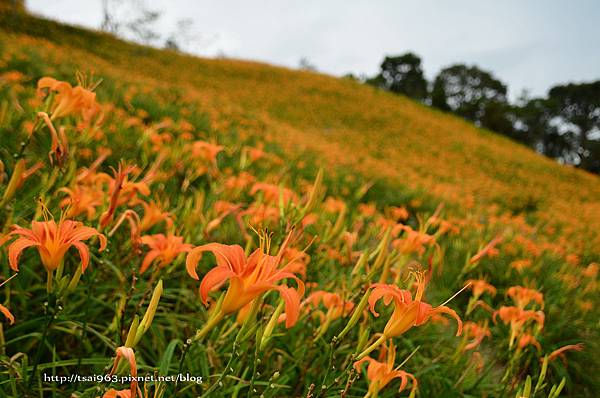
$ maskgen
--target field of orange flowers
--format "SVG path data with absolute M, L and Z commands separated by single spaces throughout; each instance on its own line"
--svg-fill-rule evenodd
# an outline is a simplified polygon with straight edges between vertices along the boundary
M 600 394 L 598 297 L 600 193 L 597 177 L 562 167 L 504 139 L 404 100 L 346 81 L 233 60 L 208 61 L 124 43 L 110 37 L 24 15 L 0 14 L 0 382 L 0 396 L 17 397 L 337 397 L 594 397 Z M 372 102 L 379 113 L 361 108 Z

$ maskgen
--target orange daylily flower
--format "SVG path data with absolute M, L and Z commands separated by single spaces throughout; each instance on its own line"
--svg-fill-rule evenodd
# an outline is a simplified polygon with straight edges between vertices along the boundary
M 56 93 L 51 110 L 51 120 L 52 120 L 75 113 L 79 113 L 88 121 L 95 115 L 100 113 L 100 107 L 96 101 L 96 94 L 93 92 L 80 86 L 73 87 L 67 82 L 59 81 L 53 78 L 47 77 L 43 77 L 38 82 L 38 92 L 41 93 L 46 89 L 51 92 Z
M 168 229 L 172 226 L 173 222 L 171 213 L 162 210 L 162 208 L 154 201 L 147 203 L 143 201 L 141 203 L 144 209 L 144 213 L 141 220 L 140 227 L 141 231 L 145 231 L 151 228 L 158 223 L 164 220 Z
M 510 263 L 510 266 L 515 269 L 519 272 L 521 272 L 525 269 L 530 267 L 532 265 L 532 261 L 529 259 L 523 259 L 519 260 L 515 260 Z
M 279 220 L 280 214 L 280 210 L 276 207 L 270 206 L 263 203 L 259 204 L 254 203 L 249 207 L 240 213 L 241 216 L 250 216 L 249 224 L 254 225 L 261 225 L 267 223 L 275 222 Z
M 478 280 L 470 279 L 465 282 L 465 287 L 469 287 L 473 292 L 473 296 L 469 300 L 467 308 L 466 314 L 470 314 L 477 306 L 482 305 L 488 305 L 478 298 L 484 293 L 489 292 L 493 297 L 496 293 L 496 288 L 484 280 Z M 493 310 L 489 311 L 493 313 Z
M 136 182 L 128 181 L 128 174 L 135 170 L 135 166 L 125 166 L 120 163 L 117 170 L 113 169 L 114 178 L 109 177 L 110 193 L 108 209 L 101 215 L 100 222 L 101 228 L 104 228 L 112 222 L 115 211 L 119 205 L 131 202 L 139 192 L 143 195 L 150 195 L 150 190 L 144 181 Z
M 484 310 L 490 313 L 494 313 L 495 312 L 493 308 L 488 304 L 485 302 L 481 300 L 477 300 L 473 302 L 472 306 L 472 310 L 476 309 L 476 308 L 480 307 Z
M 98 150 L 98 157 L 88 168 L 84 167 L 80 169 L 76 177 L 76 183 L 86 183 L 93 182 L 98 174 L 97 170 L 100 166 L 112 152 L 112 150 L 101 146 Z M 109 176 L 105 175 L 109 180 Z
M 226 179 L 224 183 L 224 187 L 229 191 L 242 190 L 246 188 L 254 182 L 256 178 L 251 174 L 247 172 L 240 172 L 239 176 L 231 176 Z
M 465 282 L 465 285 L 469 285 L 473 293 L 473 297 L 477 300 L 483 293 L 487 291 L 493 296 L 496 294 L 496 288 L 484 280 L 478 280 L 470 279 Z
M 9 310 L 9 309 L 4 306 L 0 304 L 0 311 L 9 321 L 11 325 L 14 324 L 15 320 L 14 316 L 13 315 Z
M 116 357 L 112 368 L 110 372 L 111 377 L 117 369 L 120 361 L 124 358 L 128 361 L 130 367 L 130 371 L 132 379 L 130 387 L 130 398 L 135 398 L 138 392 L 137 371 L 137 367 L 136 363 L 135 354 L 132 348 L 123 346 L 121 346 L 116 349 Z M 118 392 L 115 396 L 119 397 Z
M 130 389 L 122 390 L 118 391 L 114 389 L 111 388 L 103 394 L 102 398 L 131 398 L 132 394 Z
M 402 225 L 400 229 L 404 231 L 404 235 L 401 238 L 393 240 L 392 245 L 398 249 L 403 254 L 417 253 L 422 255 L 427 247 L 436 244 L 435 237 L 424 232 L 413 230 L 411 227 Z
M 22 187 L 27 178 L 34 174 L 43 167 L 43 163 L 38 162 L 27 170 L 26 167 L 26 159 L 19 159 L 14 166 L 11 177 L 0 200 L 0 203 L 5 203 L 13 198 L 19 188 Z M 0 169 L 0 183 L 3 183 L 4 173 L 4 164 Z
M 250 191 L 250 195 L 254 195 L 262 191 L 265 201 L 272 204 L 278 204 L 281 196 L 284 204 L 287 204 L 291 201 L 296 203 L 298 199 L 296 193 L 289 189 L 273 184 L 259 182 L 255 183 Z
M 34 165 L 26 169 L 18 176 L 19 178 L 17 182 L 16 188 L 20 188 L 27 179 L 34 174 L 39 170 L 45 166 L 42 162 L 36 162 Z M 20 158 L 19 162 L 25 162 L 25 160 Z
M 437 226 L 438 228 L 435 235 L 442 235 L 448 232 L 452 234 L 456 234 L 460 231 L 458 227 L 452 223 L 439 217 L 435 216 L 431 216 L 428 221 L 431 226 Z
M 49 160 L 52 165 L 55 161 L 59 166 L 63 165 L 68 157 L 68 141 L 64 127 L 60 127 L 57 131 L 52 122 L 50 117 L 44 112 L 38 112 L 37 117 L 42 119 L 50 131 L 51 139 L 51 148 L 48 154 Z
M 376 207 L 374 204 L 360 203 L 357 208 L 360 214 L 365 217 L 372 217 L 377 211 Z
M 370 294 L 369 301 L 370 309 L 374 316 L 378 317 L 379 315 L 375 310 L 375 305 L 379 300 L 383 298 L 385 306 L 394 303 L 394 310 L 384 329 L 383 334 L 386 338 L 396 337 L 401 335 L 413 327 L 422 325 L 428 321 L 432 315 L 439 314 L 446 314 L 452 316 L 457 322 L 458 326 L 456 335 L 459 336 L 462 332 L 462 321 L 455 311 L 448 307 L 443 305 L 434 308 L 429 304 L 422 301 L 426 283 L 423 274 L 419 273 L 415 273 L 417 280 L 417 289 L 415 294 L 414 301 L 410 291 L 401 289 L 397 286 L 393 285 L 378 283 L 372 285 L 373 289 Z
M 311 213 L 309 214 L 308 214 L 302 219 L 301 224 L 302 228 L 305 228 L 316 223 L 319 219 L 318 215 L 314 214 L 315 213 Z
M 591 263 L 582 271 L 582 275 L 593 279 L 597 277 L 598 273 L 600 267 L 598 263 Z
M 483 258 L 487 256 L 488 257 L 492 257 L 497 255 L 499 251 L 496 247 L 498 244 L 502 242 L 503 238 L 499 235 L 493 239 L 470 259 L 469 262 L 470 264 L 474 264 L 478 262 Z
M 533 335 L 526 333 L 525 333 L 520 336 L 518 343 L 518 348 L 522 349 L 529 345 L 532 345 L 536 347 L 538 351 L 541 351 L 541 346 L 537 340 Z
M 8 71 L 1 74 L 0 75 L 0 82 L 17 83 L 23 80 L 25 80 L 25 77 L 21 72 L 17 71 Z
M 355 362 L 353 367 L 360 372 L 361 366 L 364 362 L 368 362 L 367 373 L 367 378 L 369 381 L 369 387 L 365 398 L 372 397 L 376 397 L 381 390 L 393 380 L 397 378 L 401 380 L 398 392 L 402 392 L 406 387 L 409 380 L 412 381 L 411 395 L 415 391 L 418 385 L 417 380 L 413 374 L 394 368 L 395 362 L 396 350 L 392 342 L 388 348 L 381 349 L 380 362 L 370 357 L 365 357 Z
M 149 172 L 142 180 L 136 182 L 130 181 L 126 175 L 122 184 L 121 191 L 118 202 L 119 206 L 125 204 L 134 205 L 138 200 L 137 195 L 139 194 L 147 196 L 150 195 L 151 191 L 148 184 L 151 180 Z
M 168 133 L 160 133 L 152 130 L 149 134 L 149 140 L 152 145 L 152 150 L 159 153 L 166 143 L 170 143 L 173 139 L 172 135 Z
M 346 205 L 344 201 L 343 200 L 332 197 L 327 197 L 323 205 L 324 210 L 330 213 L 339 213 L 343 211 L 346 207 Z
M 140 274 L 144 273 L 154 260 L 158 259 L 158 267 L 161 268 L 173 262 L 180 253 L 188 252 L 194 247 L 190 244 L 183 242 L 183 237 L 177 236 L 170 234 L 166 235 L 162 234 L 156 234 L 154 235 L 150 235 L 142 236 L 141 241 L 143 244 L 149 246 L 151 250 L 148 252 L 143 261 L 140 270 Z
M 291 232 L 282 244 L 277 256 L 268 255 L 260 248 L 256 249 L 250 256 L 246 256 L 242 247 L 238 245 L 227 245 L 216 243 L 211 243 L 194 248 L 188 255 L 186 261 L 186 270 L 193 279 L 200 280 L 195 269 L 204 252 L 210 251 L 216 256 L 217 265 L 206 274 L 200 283 L 200 294 L 202 301 L 206 304 L 209 292 L 219 287 L 229 279 L 229 286 L 221 307 L 222 315 L 236 312 L 268 290 L 277 290 L 285 301 L 286 327 L 292 327 L 299 317 L 300 298 L 304 292 L 304 283 L 285 266 L 279 269 L 283 254 L 291 237 Z M 283 285 L 276 285 L 278 281 L 289 278 L 295 280 L 298 286 L 296 289 Z
M 32 221 L 31 229 L 25 228 L 14 224 L 12 232 L 8 235 L 19 235 L 20 237 L 11 243 L 8 250 L 9 258 L 9 265 L 14 271 L 18 271 L 18 260 L 20 255 L 23 250 L 29 247 L 36 247 L 38 251 L 43 265 L 49 273 L 58 268 L 66 253 L 72 245 L 79 251 L 81 261 L 82 273 L 87 268 L 90 259 L 89 250 L 84 241 L 94 236 L 98 236 L 100 241 L 100 251 L 105 249 L 107 242 L 106 237 L 94 228 L 85 226 L 80 222 L 61 219 L 58 224 L 53 220 L 41 222 L 37 221 Z
M 326 314 L 319 310 L 315 311 L 315 314 L 319 316 L 321 323 L 328 321 L 332 321 L 350 313 L 354 307 L 354 303 L 351 301 L 345 301 L 339 294 L 320 290 L 312 293 L 306 298 L 303 304 L 309 304 L 314 308 L 318 308 L 321 302 L 327 310 Z
M 404 207 L 400 207 L 392 206 L 389 210 L 391 217 L 396 221 L 404 221 L 409 218 L 409 214 L 408 210 Z
M 130 240 L 132 248 L 137 255 L 141 253 L 140 247 L 142 242 L 141 237 L 140 220 L 138 214 L 134 211 L 130 209 L 126 209 L 121 215 L 113 227 L 108 234 L 110 238 L 117 231 L 124 221 L 128 221 L 130 228 Z
M 103 228 L 107 226 L 112 220 L 117 207 L 119 203 L 119 197 L 126 177 L 132 170 L 131 166 L 123 168 L 122 162 L 118 164 L 118 169 L 113 171 L 115 177 L 111 182 L 109 205 L 108 209 L 101 215 L 100 220 L 100 226 Z
M 266 156 L 267 156 L 267 154 L 263 149 L 263 144 L 261 143 L 256 147 L 250 147 L 248 146 L 244 148 L 247 152 L 249 156 L 251 162 L 254 162 Z
M 102 202 L 97 190 L 84 185 L 77 185 L 72 188 L 61 188 L 58 190 L 67 193 L 68 197 L 59 202 L 62 209 L 68 206 L 66 217 L 71 218 L 75 217 L 86 212 L 88 220 L 93 218 L 96 213 L 96 207 L 100 206 Z
M 306 275 L 306 267 L 310 262 L 311 258 L 306 252 L 292 247 L 288 247 L 285 251 L 283 256 L 287 263 L 287 267 L 289 272 L 296 274 L 300 274 L 304 279 Z
M 217 200 L 213 206 L 214 211 L 217 215 L 217 217 L 208 222 L 205 228 L 205 233 L 208 234 L 222 223 L 225 218 L 231 214 L 235 216 L 236 221 L 241 229 L 246 235 L 245 226 L 241 217 L 241 211 L 242 205 L 220 200 Z
M 216 166 L 217 156 L 225 147 L 203 141 L 195 141 L 191 146 L 191 152 L 193 157 L 200 158 L 210 162 Z
M 493 321 L 496 322 L 498 315 L 505 324 L 510 324 L 511 330 L 511 334 L 509 342 L 509 346 L 511 348 L 516 338 L 520 333 L 526 323 L 531 320 L 537 323 L 540 329 L 542 329 L 544 325 L 545 317 L 544 313 L 541 311 L 525 310 L 518 307 L 511 307 L 503 306 L 493 314 Z
M 576 254 L 573 253 L 566 256 L 565 259 L 570 265 L 575 266 L 579 265 L 580 261 L 580 256 Z
M 464 329 L 466 337 L 473 339 L 470 343 L 466 344 L 463 349 L 466 350 L 471 350 L 479 346 L 485 337 L 491 338 L 491 333 L 487 325 L 487 321 L 484 325 L 480 325 L 474 322 L 469 321 L 464 324 Z
M 520 286 L 513 286 L 508 289 L 506 294 L 512 299 L 519 308 L 524 308 L 532 301 L 534 301 L 541 306 L 543 306 L 544 302 L 542 293 L 534 289 L 525 288 Z
M 584 347 L 583 343 L 579 343 L 577 344 L 564 346 L 558 349 L 553 351 L 552 353 L 548 355 L 548 360 L 549 362 L 554 360 L 558 357 L 560 357 L 566 365 L 566 359 L 564 353 L 568 351 L 583 351 Z

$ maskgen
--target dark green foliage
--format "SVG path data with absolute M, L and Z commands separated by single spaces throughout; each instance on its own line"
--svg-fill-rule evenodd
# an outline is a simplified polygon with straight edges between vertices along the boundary
M 572 84 L 556 86 L 549 91 L 548 100 L 549 106 L 565 138 L 572 142 L 575 151 L 574 160 L 579 167 L 598 173 L 600 169 L 600 81 L 590 83 Z
M 380 67 L 382 72 L 374 78 L 367 82 L 395 93 L 402 94 L 415 99 L 422 101 L 426 99 L 428 94 L 427 89 L 427 82 L 424 76 L 420 57 L 411 52 L 398 56 L 385 58 Z
M 504 110 L 507 103 L 507 87 L 490 73 L 475 66 L 469 66 L 462 64 L 458 64 L 443 69 L 435 79 L 432 92 L 432 105 L 437 108 L 455 113 L 482 126 L 488 127 L 484 123 L 488 122 L 493 125 L 500 126 L 506 123 L 502 120 L 505 114 Z

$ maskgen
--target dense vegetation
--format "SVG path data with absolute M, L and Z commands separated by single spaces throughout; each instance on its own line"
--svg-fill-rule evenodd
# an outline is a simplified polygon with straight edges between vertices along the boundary
M 545 98 L 530 98 L 526 93 L 514 104 L 509 103 L 507 96 L 508 87 L 491 73 L 473 65 L 455 64 L 442 69 L 430 84 L 426 81 L 419 57 L 411 52 L 397 57 L 386 57 L 382 63 L 380 73 L 365 82 L 394 93 L 402 94 L 444 111 L 458 115 L 480 126 L 502 134 L 564 164 L 570 164 L 595 173 L 600 173 L 600 81 L 585 83 L 574 83 L 552 87 Z
M 122 42 L 112 37 L 19 14 L 0 13 L 0 63 L 1 257 L 0 391 L 8 396 L 150 397 L 171 396 L 397 396 L 399 388 L 404 396 L 598 396 L 598 261 L 600 190 L 596 176 L 552 162 L 513 142 L 411 101 L 346 80 L 241 61 L 199 59 Z M 47 381 L 46 376 L 110 374 L 202 376 L 203 382 Z

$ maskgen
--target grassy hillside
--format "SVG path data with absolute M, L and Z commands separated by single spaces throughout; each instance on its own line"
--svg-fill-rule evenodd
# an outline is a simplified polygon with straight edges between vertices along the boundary
M 3 25 L 10 31 L 26 34 L 38 40 L 29 39 L 22 44 L 44 59 L 51 59 L 67 72 L 74 69 L 117 80 L 126 75 L 125 81 L 155 87 L 177 88 L 186 99 L 201 103 L 205 112 L 214 113 L 225 119 L 249 119 L 261 124 L 268 135 L 291 151 L 309 150 L 335 165 L 352 165 L 353 169 L 373 178 L 385 178 L 393 183 L 426 192 L 434 198 L 462 207 L 480 206 L 486 208 L 496 205 L 535 220 L 545 230 L 561 229 L 561 235 L 569 238 L 572 249 L 580 253 L 597 252 L 600 245 L 600 182 L 597 176 L 569 167 L 563 167 L 501 136 L 484 131 L 460 119 L 422 106 L 402 97 L 389 94 L 354 82 L 313 73 L 295 71 L 247 61 L 201 59 L 164 51 L 151 50 L 117 40 L 109 36 L 39 20 L 28 22 L 4 18 Z
M 244 61 L 200 58 L 138 46 L 100 33 L 0 10 L 0 194 L 0 284 L 0 293 L 4 323 L 0 327 L 0 391 L 10 396 L 114 396 L 109 388 L 136 388 L 128 383 L 44 383 L 42 374 L 108 374 L 116 356 L 133 354 L 140 374 L 201 374 L 204 383 L 149 383 L 148 388 L 159 396 L 340 396 L 397 396 L 398 380 L 385 388 L 355 360 L 368 357 L 369 367 L 398 350 L 394 367 L 408 359 L 396 376 L 408 378 L 403 395 L 434 396 L 559 396 L 598 396 L 598 267 L 600 235 L 600 186 L 598 176 L 557 164 L 505 138 L 403 98 L 349 80 Z M 26 247 L 20 258 L 10 254 L 19 245 L 14 225 L 34 229 L 32 221 L 50 223 L 51 218 L 77 220 L 101 235 L 82 237 L 92 254 L 89 268 L 82 276 L 77 246 L 53 262 L 34 253 L 40 245 Z M 196 257 L 210 243 L 241 245 L 243 252 L 282 253 L 272 259 L 289 272 L 277 279 L 260 282 L 271 270 L 259 260 L 260 275 L 249 272 L 210 281 L 213 270 L 243 261 L 223 246 L 208 246 L 217 252 Z M 56 105 L 66 98 L 51 80 L 48 88 L 36 89 L 43 76 L 81 85 L 91 105 L 71 104 L 67 112 Z M 211 292 L 207 307 L 198 279 L 229 295 Z M 428 313 L 426 303 L 448 305 L 446 312 Z M 454 337 L 457 322 L 464 323 L 463 337 Z M 163 247 L 161 234 L 167 234 L 173 246 Z M 385 295 L 385 305 L 374 301 L 378 293 Z M 120 364 L 115 373 L 125 375 L 126 367 Z

